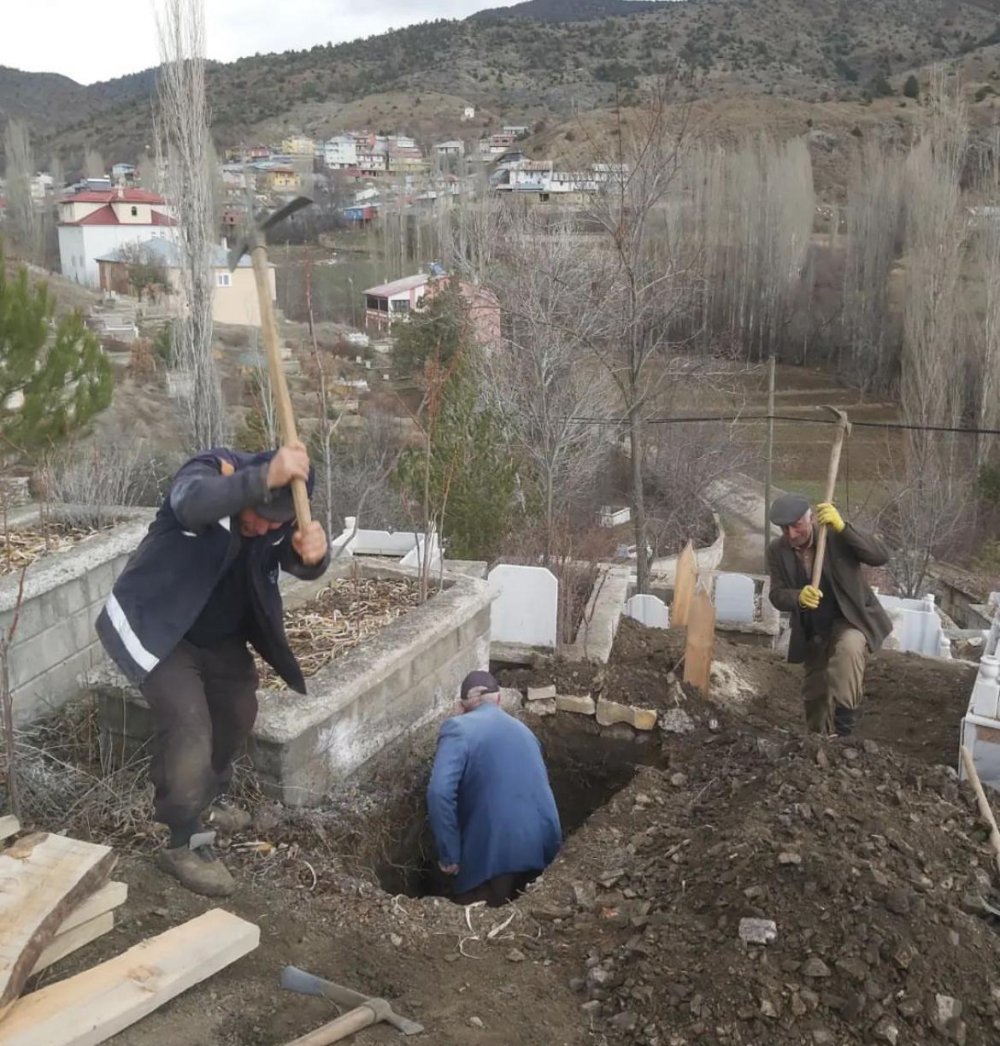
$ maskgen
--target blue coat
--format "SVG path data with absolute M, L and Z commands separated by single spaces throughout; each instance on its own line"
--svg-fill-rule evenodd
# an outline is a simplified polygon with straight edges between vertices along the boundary
M 456 894 L 465 892 L 498 875 L 542 870 L 555 858 L 561 843 L 560 821 L 539 742 L 528 727 L 493 704 L 484 704 L 472 711 L 449 719 L 442 725 L 427 796 L 429 816 L 441 865 L 460 865 L 454 886 Z

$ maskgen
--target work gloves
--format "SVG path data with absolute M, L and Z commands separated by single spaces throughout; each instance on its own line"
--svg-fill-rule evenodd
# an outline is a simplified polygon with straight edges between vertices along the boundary
M 816 514 L 816 520 L 821 525 L 828 525 L 838 534 L 844 530 L 846 525 L 844 520 L 836 507 L 831 503 L 821 503 L 817 505 Z
M 800 590 L 798 598 L 799 605 L 804 609 L 811 610 L 817 609 L 823 594 L 817 587 L 810 585 L 806 585 Z

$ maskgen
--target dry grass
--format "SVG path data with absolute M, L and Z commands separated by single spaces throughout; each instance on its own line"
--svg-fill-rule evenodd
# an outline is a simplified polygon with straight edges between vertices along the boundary
M 6 531 L 0 535 L 0 576 L 18 572 L 31 565 L 44 555 L 68 550 L 98 532 L 99 528 L 81 526 L 59 521 Z M 108 529 L 115 524 L 110 520 L 106 526 L 99 529 Z
M 352 577 L 337 580 L 307 605 L 287 613 L 284 621 L 288 639 L 306 677 L 313 675 L 323 667 L 345 654 L 420 603 L 417 583 L 408 579 L 383 579 Z M 276 678 L 269 666 L 260 663 L 261 686 L 274 686 Z

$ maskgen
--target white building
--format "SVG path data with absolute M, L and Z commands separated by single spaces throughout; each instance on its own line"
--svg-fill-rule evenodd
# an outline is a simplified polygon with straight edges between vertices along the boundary
M 324 143 L 323 160 L 326 167 L 332 169 L 343 169 L 356 167 L 358 162 L 357 142 L 352 134 L 342 134 L 329 139 Z
M 176 222 L 167 212 L 164 199 L 157 194 L 144 190 L 119 188 L 100 192 L 83 192 L 64 198 L 60 203 L 60 218 L 58 230 L 61 270 L 63 275 L 79 283 L 96 288 L 100 286 L 98 259 L 125 245 L 156 238 L 174 239 Z

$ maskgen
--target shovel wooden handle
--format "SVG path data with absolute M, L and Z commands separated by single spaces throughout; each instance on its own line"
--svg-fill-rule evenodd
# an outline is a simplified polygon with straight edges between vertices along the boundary
M 345 1014 L 321 1026 L 313 1031 L 286 1044 L 286 1046 L 328 1046 L 383 1020 L 393 1011 L 386 1000 L 373 998 Z
M 972 755 L 966 746 L 962 745 L 960 749 L 963 766 L 967 777 L 972 785 L 975 792 L 980 813 L 990 828 L 990 841 L 998 871 L 1000 873 L 1000 831 L 976 770 Z
M 250 251 L 260 307 L 262 332 L 267 358 L 271 389 L 275 400 L 282 443 L 286 445 L 299 441 L 291 399 L 281 361 L 278 329 L 272 302 L 266 248 L 260 243 Z M 299 530 L 303 529 L 312 519 L 306 484 L 302 479 L 292 480 L 292 493 Z
M 826 484 L 823 501 L 827 503 L 832 502 L 835 491 L 840 459 L 847 428 L 842 422 L 838 427 L 831 453 Z M 818 534 L 811 579 L 812 587 L 819 588 L 826 549 L 827 539 L 827 526 L 820 526 Z

